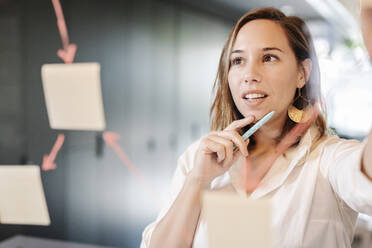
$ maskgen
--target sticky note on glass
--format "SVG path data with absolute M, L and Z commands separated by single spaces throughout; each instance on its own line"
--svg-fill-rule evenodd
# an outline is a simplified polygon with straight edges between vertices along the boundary
M 206 221 L 207 227 L 209 248 L 224 248 L 228 247 L 241 248 L 251 247 L 272 248 L 271 215 L 271 208 L 270 203 L 266 200 L 252 200 L 240 195 L 232 193 L 207 191 L 202 195 L 202 218 Z
M 36 166 L 0 166 L 0 224 L 7 224 L 38 225 L 50 225 L 50 219 L 46 202 L 40 176 L 40 167 L 35 165 Z
M 85 130 L 95 130 L 100 131 L 105 129 L 105 123 L 100 76 L 100 64 L 96 63 L 73 63 L 71 64 L 46 64 L 42 66 L 42 80 L 47 109 L 50 125 L 52 129 Z
M 361 5 L 364 6 L 368 7 L 372 7 L 372 0 L 361 0 Z

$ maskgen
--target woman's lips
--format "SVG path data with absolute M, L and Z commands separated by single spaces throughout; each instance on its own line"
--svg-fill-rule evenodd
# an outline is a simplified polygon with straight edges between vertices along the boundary
M 242 99 L 246 105 L 252 106 L 256 106 L 261 104 L 269 97 L 267 96 L 260 98 L 248 99 L 244 98 Z
M 268 94 L 264 91 L 256 89 L 249 89 L 251 90 L 246 90 L 243 92 L 242 93 L 242 98 L 244 103 L 249 106 L 256 106 L 261 104 L 268 98 Z
M 263 96 L 267 96 L 269 95 L 265 92 L 261 90 L 247 90 L 243 92 L 242 93 L 241 97 L 244 98 L 256 98 L 260 96 L 260 95 Z

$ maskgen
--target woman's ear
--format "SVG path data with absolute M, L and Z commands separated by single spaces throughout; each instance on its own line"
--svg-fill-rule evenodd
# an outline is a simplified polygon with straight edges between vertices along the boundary
M 297 86 L 298 88 L 302 88 L 308 81 L 309 80 L 312 69 L 312 63 L 311 59 L 308 58 L 301 62 L 301 66 L 300 66 L 302 70 L 300 73 L 300 77 Z

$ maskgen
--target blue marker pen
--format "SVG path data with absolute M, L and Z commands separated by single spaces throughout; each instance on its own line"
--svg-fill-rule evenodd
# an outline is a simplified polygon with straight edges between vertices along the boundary
M 262 118 L 256 123 L 248 130 L 244 133 L 242 137 L 245 142 L 251 135 L 252 135 L 268 121 L 271 119 L 275 112 L 276 111 L 271 111 Z M 234 145 L 234 152 L 237 148 L 236 145 Z

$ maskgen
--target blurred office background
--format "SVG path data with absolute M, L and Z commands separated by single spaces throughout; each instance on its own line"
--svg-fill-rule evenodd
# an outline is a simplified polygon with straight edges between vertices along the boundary
M 55 171 L 42 172 L 42 179 L 52 223 L 49 227 L 0 225 L 0 240 L 19 234 L 115 247 L 139 247 L 143 228 L 155 219 L 165 197 L 178 157 L 189 144 L 209 131 L 209 119 L 210 93 L 216 73 L 220 52 L 234 22 L 245 12 L 256 7 L 271 6 L 279 8 L 286 13 L 301 16 L 306 20 L 313 35 L 322 70 L 322 90 L 328 106 L 328 123 L 342 137 L 364 139 L 372 125 L 372 71 L 360 35 L 358 20 L 358 6 L 352 0 L 201 0 L 61 0 L 71 41 L 78 45 L 75 62 L 100 62 L 105 115 L 108 130 L 119 133 L 121 137 L 119 143 L 151 187 L 145 189 L 120 161 L 112 149 L 102 144 L 99 133 L 87 131 L 64 131 L 66 141 L 56 160 L 58 167 Z M 41 81 L 41 66 L 46 63 L 62 63 L 55 53 L 62 46 L 56 23 L 56 17 L 50 0 L 0 0 L 0 165 L 41 164 L 43 155 L 49 153 L 59 131 L 50 130 Z M 370 237 L 368 217 L 360 219 L 360 232 L 354 242 L 354 247 L 367 247 Z

